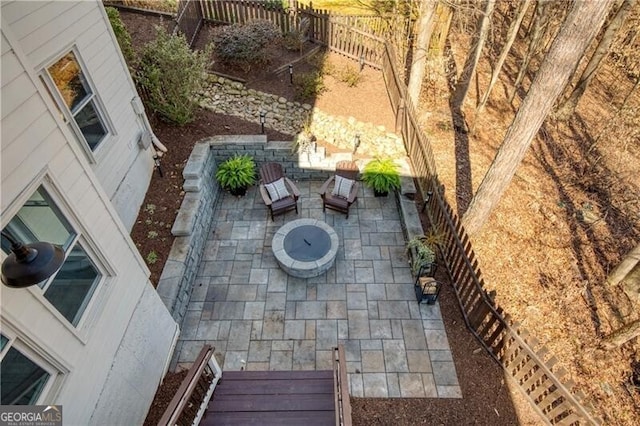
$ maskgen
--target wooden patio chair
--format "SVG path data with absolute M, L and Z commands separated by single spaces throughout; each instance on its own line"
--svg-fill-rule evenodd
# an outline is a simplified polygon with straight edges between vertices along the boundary
M 273 221 L 275 216 L 294 209 L 298 214 L 297 202 L 300 196 L 300 192 L 291 180 L 284 175 L 282 165 L 273 162 L 263 163 L 259 171 L 261 180 L 259 186 L 259 190 L 263 200 L 269 209 Z
M 335 175 L 330 177 L 322 186 L 320 190 L 320 194 L 323 201 L 323 212 L 327 208 L 344 213 L 349 217 L 349 207 L 356 201 L 359 185 L 357 181 L 359 169 L 356 163 L 352 161 L 341 161 L 336 164 L 336 170 Z

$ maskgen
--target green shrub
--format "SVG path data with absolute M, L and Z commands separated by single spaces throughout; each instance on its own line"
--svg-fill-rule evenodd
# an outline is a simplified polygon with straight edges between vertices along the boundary
M 336 74 L 337 74 L 336 78 L 340 81 L 344 83 L 349 87 L 356 87 L 361 80 L 362 75 L 358 72 L 356 68 L 350 65 L 346 65 L 345 67 L 339 70 Z
M 301 100 L 308 100 L 312 99 L 327 89 L 324 85 L 322 74 L 318 71 L 312 71 L 314 72 L 306 73 L 294 74 L 293 79 L 294 90 L 296 99 Z
M 137 84 L 146 92 L 146 105 L 162 119 L 168 122 L 182 125 L 193 121 L 197 104 L 195 97 L 205 84 L 206 78 L 206 68 L 211 52 L 210 46 L 202 52 L 192 51 L 183 35 L 169 35 L 164 28 L 156 26 L 157 38 L 143 47 L 136 75 Z
M 247 187 L 255 183 L 256 177 L 256 165 L 252 157 L 248 155 L 236 155 L 221 163 L 217 170 L 215 176 L 220 185 L 223 189 L 228 190 L 235 195 L 242 195 Z
M 392 159 L 388 158 L 384 159 L 376 158 L 365 165 L 362 176 L 362 180 L 367 186 L 371 188 L 377 193 L 384 194 L 400 188 L 400 182 L 399 167 Z
M 254 65 L 264 63 L 269 60 L 267 47 L 281 41 L 282 36 L 278 27 L 274 24 L 265 20 L 254 20 L 243 25 L 239 24 L 229 25 L 218 30 L 213 36 L 214 50 L 218 59 L 222 62 L 233 66 L 237 66 L 247 71 Z
M 133 67 L 135 62 L 135 54 L 132 47 L 130 35 L 122 21 L 118 10 L 112 7 L 106 7 L 105 9 L 118 43 L 125 59 L 129 67 Z
M 294 30 L 285 34 L 283 38 L 283 44 L 286 49 L 292 51 L 298 51 L 302 49 L 303 43 L 303 39 L 301 34 L 298 30 Z

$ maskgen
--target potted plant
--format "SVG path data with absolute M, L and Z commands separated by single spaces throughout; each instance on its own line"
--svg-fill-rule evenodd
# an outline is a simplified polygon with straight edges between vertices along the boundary
M 256 182 L 256 165 L 252 157 L 248 155 L 235 155 L 222 163 L 217 170 L 215 176 L 222 188 L 229 191 L 232 195 L 239 196 L 245 195 L 248 187 Z
M 390 158 L 385 159 L 377 158 L 368 163 L 364 168 L 362 176 L 362 181 L 369 187 L 373 189 L 375 196 L 386 196 L 390 192 L 400 188 L 400 177 L 398 165 Z
M 407 244 L 406 249 L 411 259 L 411 268 L 414 275 L 429 276 L 434 276 L 436 268 L 436 257 L 435 248 L 431 241 L 430 237 L 426 235 L 421 235 L 410 239 Z

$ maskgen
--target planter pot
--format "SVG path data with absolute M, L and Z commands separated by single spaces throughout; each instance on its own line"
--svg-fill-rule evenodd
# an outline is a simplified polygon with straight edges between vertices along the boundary
M 374 190 L 374 196 L 377 197 L 384 197 L 388 196 L 388 192 L 389 191 L 385 192 Z
M 247 191 L 247 187 L 243 187 L 239 188 L 233 188 L 228 191 L 232 194 L 232 195 L 242 197 L 240 196 L 245 196 Z

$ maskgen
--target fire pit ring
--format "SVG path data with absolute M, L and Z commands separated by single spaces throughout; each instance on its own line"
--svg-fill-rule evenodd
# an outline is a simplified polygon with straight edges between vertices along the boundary
M 286 224 L 277 230 L 272 240 L 272 250 L 281 268 L 290 275 L 301 278 L 309 278 L 318 276 L 324 273 L 334 265 L 339 245 L 338 237 L 334 229 L 323 221 L 315 219 L 297 219 Z

